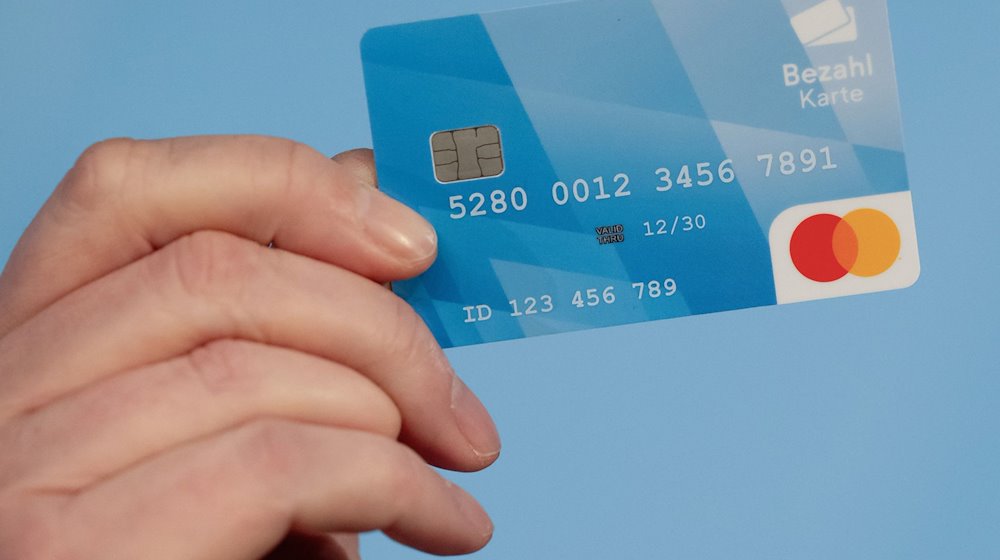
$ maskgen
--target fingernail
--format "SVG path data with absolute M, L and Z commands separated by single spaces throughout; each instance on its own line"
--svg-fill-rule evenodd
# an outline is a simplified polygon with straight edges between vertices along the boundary
M 468 388 L 457 375 L 453 375 L 451 403 L 458 427 L 474 451 L 485 463 L 497 457 L 501 449 L 501 443 L 498 432 L 494 423 L 488 412 L 479 400 Z
M 365 188 L 363 197 L 369 198 L 361 204 L 362 215 L 366 232 L 377 245 L 404 262 L 422 262 L 434 255 L 437 250 L 437 236 L 433 227 L 422 217 L 404 205 L 370 188 Z
M 446 480 L 446 484 L 452 493 L 458 507 L 461 512 L 475 531 L 485 540 L 489 540 L 494 531 L 494 526 L 492 521 L 489 516 L 478 502 L 468 493 L 463 489 L 456 485 Z

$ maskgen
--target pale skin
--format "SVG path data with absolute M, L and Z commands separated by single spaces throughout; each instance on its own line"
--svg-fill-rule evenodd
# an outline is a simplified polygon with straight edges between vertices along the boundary
M 422 273 L 436 258 L 437 239 L 430 225 L 403 205 L 378 192 L 371 151 L 352 151 L 331 159 L 301 144 L 271 137 L 189 137 L 155 141 L 111 140 L 89 148 L 61 182 L 20 241 L 0 279 L 0 560 L 158 559 L 251 560 L 263 558 L 358 559 L 357 532 L 381 530 L 401 543 L 436 554 L 462 554 L 483 548 L 494 531 L 489 517 L 472 497 L 435 473 L 431 466 L 472 472 L 489 466 L 500 453 L 500 439 L 487 411 L 453 371 L 439 346 L 415 312 L 382 284 Z

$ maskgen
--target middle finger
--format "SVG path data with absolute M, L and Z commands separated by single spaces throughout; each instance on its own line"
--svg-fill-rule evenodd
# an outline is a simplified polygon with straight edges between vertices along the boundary
M 216 339 L 237 338 L 293 349 L 341 363 L 368 376 L 393 399 L 402 414 L 404 440 L 434 465 L 459 470 L 478 470 L 496 459 L 501 444 L 486 410 L 454 374 L 438 344 L 414 311 L 388 290 L 356 274 L 297 255 L 269 249 L 228 234 L 207 232 L 186 237 L 162 250 L 69 295 L 0 341 L 0 371 L 10 372 L 0 379 L 0 419 L 33 409 L 112 374 L 179 356 Z M 31 351 L 44 341 L 58 341 L 45 352 Z M 106 301 L 118 301 L 122 304 L 108 307 Z

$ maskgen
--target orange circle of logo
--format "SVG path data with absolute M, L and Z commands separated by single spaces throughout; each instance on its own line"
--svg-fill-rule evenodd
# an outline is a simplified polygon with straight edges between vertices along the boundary
M 901 249 L 901 235 L 895 222 L 883 212 L 868 208 L 853 211 L 842 217 L 831 214 L 819 214 L 808 218 L 799 225 L 793 234 L 790 246 L 791 258 L 797 270 L 804 276 L 816 282 L 829 283 L 842 279 L 849 274 L 865 278 L 877 277 L 891 269 L 899 257 Z

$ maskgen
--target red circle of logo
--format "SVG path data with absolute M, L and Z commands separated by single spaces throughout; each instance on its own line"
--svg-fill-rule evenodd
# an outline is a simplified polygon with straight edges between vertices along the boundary
M 836 281 L 846 276 L 854 266 L 858 255 L 859 240 L 852 227 L 840 217 L 832 214 L 821 214 L 809 218 L 800 224 L 793 234 L 791 242 L 791 257 L 796 268 L 806 277 L 817 282 L 828 283 Z

